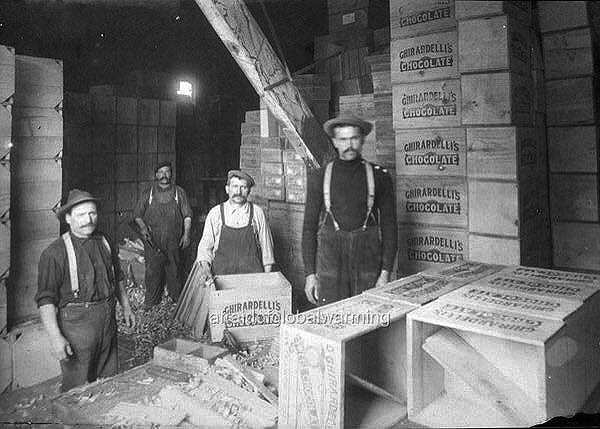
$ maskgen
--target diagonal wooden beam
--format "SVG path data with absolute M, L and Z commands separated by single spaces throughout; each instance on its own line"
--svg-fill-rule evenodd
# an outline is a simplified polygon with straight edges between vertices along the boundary
M 332 147 L 330 141 L 300 93 L 293 83 L 286 80 L 287 76 L 286 68 L 276 54 L 259 26 L 242 0 L 195 0 L 198 5 L 250 82 L 271 112 L 283 125 L 291 136 L 291 142 L 310 167 L 318 168 Z

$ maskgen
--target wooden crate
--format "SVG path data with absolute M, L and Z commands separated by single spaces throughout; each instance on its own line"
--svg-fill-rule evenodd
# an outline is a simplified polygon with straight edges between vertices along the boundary
M 405 338 L 404 317 L 414 306 L 370 296 L 363 294 L 287 318 L 281 328 L 279 374 L 279 425 L 286 427 L 325 427 L 342 428 L 351 425 L 361 425 L 365 427 L 390 427 L 405 418 L 406 412 L 403 399 L 406 395 L 405 380 L 400 348 Z M 348 377 L 360 378 L 391 393 L 399 402 L 393 401 L 354 385 Z
M 398 269 L 399 275 L 405 276 L 429 269 L 447 267 L 460 261 L 468 259 L 468 243 L 469 235 L 466 229 L 437 228 L 412 225 L 398 225 Z
M 164 126 L 172 127 L 176 127 L 176 120 L 177 106 L 176 102 L 172 101 L 164 100 L 160 100 L 160 112 L 159 125 Z
M 261 111 L 259 110 L 254 110 L 252 111 L 246 111 L 245 114 L 245 122 L 250 123 L 260 123 L 260 119 Z
M 56 181 L 30 182 L 25 182 L 13 187 L 11 204 L 10 208 L 12 214 L 22 211 L 35 210 L 49 210 L 60 205 L 62 190 L 62 180 Z
M 122 97 L 116 97 L 116 123 L 123 125 L 137 125 L 138 111 L 138 101 L 136 98 Z
M 338 13 L 329 14 L 328 22 L 329 34 L 349 33 L 351 34 L 358 31 L 364 30 L 368 28 L 368 9 L 362 8 Z
M 462 125 L 469 125 L 481 124 L 488 125 L 499 125 L 503 124 L 527 126 L 533 125 L 533 94 L 531 78 L 514 73 L 507 72 L 461 75 L 462 101 Z
M 504 14 L 509 15 L 527 25 L 531 24 L 531 2 L 527 1 L 490 1 L 456 0 L 456 18 L 460 20 L 476 18 L 486 16 L 502 15 Z
M 117 182 L 127 182 L 136 181 L 138 176 L 137 167 L 137 154 L 119 154 L 115 155 L 115 175 L 114 180 Z
M 241 135 L 245 136 L 252 135 L 257 136 L 261 136 L 261 123 L 259 122 L 244 122 L 242 123 L 241 124 Z M 261 116 L 262 114 L 262 109 L 261 111 Z
M 529 426 L 557 416 L 573 414 L 580 409 L 600 377 L 600 372 L 593 353 L 593 344 L 598 342 L 598 329 L 581 329 L 594 317 L 592 307 L 599 299 L 597 295 L 585 300 L 562 297 L 557 300 L 543 290 L 532 295 L 509 292 L 501 294 L 487 288 L 482 290 L 503 298 L 483 304 L 460 301 L 455 295 L 447 295 L 428 305 L 412 312 L 407 316 L 408 368 L 408 416 L 411 421 L 428 426 Z M 539 316 L 540 311 L 532 313 L 531 309 L 521 310 L 512 306 L 519 300 L 523 302 L 542 302 L 551 307 L 561 305 L 550 318 Z M 456 294 L 466 293 L 481 283 L 477 281 Z M 484 295 L 475 293 L 481 302 Z M 544 286 L 550 282 L 540 282 Z
M 500 16 L 460 21 L 458 25 L 458 47 L 459 57 L 457 62 L 461 73 L 504 70 L 525 74 L 529 74 L 531 69 L 531 43 L 529 29 L 512 17 L 505 15 Z
M 238 340 L 242 342 L 273 338 L 278 336 L 279 326 L 287 314 L 291 314 L 291 285 L 279 271 L 271 273 L 264 273 L 229 275 L 217 276 L 215 280 L 216 290 L 211 293 L 209 308 L 209 322 L 212 341 L 220 341 L 223 337 L 223 331 L 226 327 L 234 336 Z
M 138 118 L 137 123 L 138 125 L 153 126 L 158 126 L 160 123 L 160 101 L 152 99 L 138 99 Z
M 240 145 L 240 168 L 244 170 L 247 169 L 253 169 L 260 168 L 261 163 L 260 160 L 260 155 L 261 153 L 260 146 L 256 145 Z
M 391 40 L 401 39 L 421 34 L 433 33 L 456 28 L 455 9 L 454 0 L 390 0 L 390 14 Z
M 391 76 L 392 84 L 406 83 L 455 78 L 459 77 L 458 61 L 459 57 L 456 31 L 431 34 L 410 38 L 393 40 L 390 47 L 391 55 Z
M 305 189 L 294 187 L 293 183 L 291 187 L 288 187 L 288 180 L 286 177 L 285 197 L 285 201 L 292 203 L 302 204 L 306 203 L 306 199 L 307 197 Z
M 95 154 L 112 154 L 115 152 L 116 140 L 116 126 L 113 124 L 105 124 L 103 125 L 93 125 L 91 130 L 92 144 L 92 152 Z
M 580 127 L 549 127 L 547 131 L 548 144 L 549 167 L 551 172 L 560 173 L 598 173 L 598 128 L 595 126 L 582 126 Z
M 138 149 L 138 133 L 137 126 L 133 125 L 117 125 L 115 131 L 115 151 L 117 154 L 122 153 L 126 153 L 133 154 L 137 153 Z
M 12 137 L 63 137 L 63 126 L 62 115 L 57 111 L 53 109 L 35 108 L 20 108 L 14 107 L 12 110 Z
M 598 201 L 598 174 L 555 174 L 550 174 L 550 202 L 552 221 L 570 221 L 579 222 L 584 221 L 595 222 L 599 222 Z
M 0 45 L 0 99 L 3 101 L 7 99 L 14 94 L 15 76 L 15 49 L 12 47 Z
M 35 211 L 25 211 L 19 212 L 11 222 L 12 226 L 11 234 L 15 242 L 26 242 L 36 240 L 58 238 L 60 226 L 55 214 L 52 210 L 37 210 Z
M 115 155 L 111 153 L 102 153 L 98 154 L 94 154 L 92 161 L 92 183 L 99 184 L 103 184 L 114 183 L 115 179 Z
M 575 77 L 594 74 L 594 64 L 593 51 L 594 43 L 591 27 L 589 27 L 579 29 L 546 34 L 543 37 L 544 67 L 544 71 L 546 79 L 557 79 L 571 77 Z
M 486 263 L 495 263 L 507 265 L 522 264 L 530 266 L 546 267 L 551 265 L 551 244 L 549 226 L 548 224 L 538 225 L 538 230 L 531 234 L 519 237 L 508 237 L 484 235 L 469 233 L 469 245 L 468 258 L 474 261 L 478 261 Z
M 418 223 L 441 226 L 459 227 L 466 228 L 468 224 L 469 203 L 467 201 L 467 182 L 465 178 L 445 177 L 433 177 L 399 176 L 396 181 L 397 193 L 397 217 L 399 223 Z
M 597 108 L 595 97 L 597 93 L 595 83 L 592 77 L 580 77 L 580 78 L 546 81 L 546 117 L 548 126 L 577 125 L 582 125 L 595 124 Z
M 154 170 L 157 164 L 157 153 L 137 153 L 138 161 L 138 181 L 152 181 L 155 179 L 155 175 Z
M 460 79 L 425 82 L 393 86 L 393 121 L 394 129 L 413 128 L 446 127 L 458 127 L 461 123 L 461 90 Z
M 275 163 L 282 164 L 282 149 L 260 148 L 260 159 L 262 164 L 266 163 L 273 164 L 277 164 Z
M 587 1 L 539 1 L 537 4 L 539 27 L 542 33 L 569 29 L 586 26 L 590 24 L 588 13 Z
M 392 91 L 391 80 L 391 61 L 389 52 L 384 54 L 372 55 L 365 58 L 365 60 L 368 64 L 370 68 L 370 72 L 372 80 L 373 92 L 376 95 L 380 93 L 389 93 Z
M 17 72 L 17 87 L 22 83 L 24 85 L 28 84 L 54 87 L 63 87 L 63 64 L 62 60 L 50 58 L 44 58 L 21 55 L 15 55 L 14 60 L 15 68 Z M 10 52 L 7 53 L 12 56 Z
M 158 148 L 158 127 L 154 126 L 138 126 L 138 152 L 151 153 L 156 153 Z
M 596 270 L 600 261 L 598 256 L 600 253 L 599 245 L 600 241 L 600 227 L 598 224 L 569 222 L 556 222 L 552 224 L 553 254 L 553 266 L 559 267 L 565 269 L 588 270 Z
M 97 124 L 114 124 L 116 121 L 116 96 L 91 95 L 92 110 L 91 108 L 92 116 L 92 123 Z
M 108 183 L 104 184 L 96 184 L 90 187 L 90 191 L 94 197 L 99 198 L 100 211 L 104 213 L 115 212 L 115 207 L 116 199 L 114 183 Z
M 157 129 L 157 151 L 163 153 L 176 151 L 176 131 L 175 127 L 167 126 L 158 126 Z
M 545 145 L 535 128 L 513 127 L 480 127 L 476 128 L 467 128 L 466 132 L 467 140 L 467 176 L 471 179 L 514 180 L 530 180 L 545 174 L 546 167 L 543 154 Z
M 467 168 L 467 157 L 465 131 L 461 128 L 451 128 L 447 129 L 440 129 L 398 130 L 395 134 L 395 149 L 396 171 L 397 175 L 466 176 Z

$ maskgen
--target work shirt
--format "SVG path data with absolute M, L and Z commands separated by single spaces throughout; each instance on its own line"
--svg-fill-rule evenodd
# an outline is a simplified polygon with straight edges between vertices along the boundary
M 351 161 L 347 161 L 336 158 L 333 165 L 330 189 L 331 199 L 331 210 L 342 231 L 353 231 L 362 227 L 367 213 L 367 182 L 365 167 L 360 158 Z M 390 175 L 378 165 L 373 165 L 375 184 L 375 197 L 373 213 L 379 215 L 378 221 L 382 235 L 382 270 L 392 271 L 397 245 L 397 235 L 395 197 L 393 185 Z M 324 210 L 323 193 L 323 185 L 325 166 L 307 176 L 307 194 L 302 239 L 302 251 L 305 270 L 305 275 L 314 274 L 316 269 L 317 235 L 320 217 Z M 368 226 L 378 224 L 376 219 L 369 219 Z M 326 222 L 333 227 L 331 216 L 327 216 Z
M 220 206 L 218 205 L 210 210 L 206 218 L 202 237 L 198 247 L 197 256 L 197 260 L 212 263 L 219 245 L 222 224 L 220 210 Z M 274 265 L 273 244 L 272 237 L 263 209 L 254 203 L 253 227 L 262 253 L 262 261 L 263 265 Z M 224 211 L 226 226 L 234 228 L 240 228 L 248 225 L 250 213 L 250 203 L 248 202 L 241 206 L 238 206 L 228 201 L 224 203 Z
M 38 290 L 35 297 L 38 307 L 47 304 L 53 304 L 60 308 L 71 302 L 89 302 L 98 301 L 110 297 L 114 294 L 115 284 L 114 280 L 121 281 L 124 277 L 115 248 L 111 246 L 111 253 L 106 247 L 99 232 L 95 232 L 90 238 L 80 238 L 71 234 L 77 265 L 77 270 L 79 285 L 79 292 L 76 298 L 72 292 L 66 248 L 62 236 L 54 241 L 42 252 L 38 267 Z
M 140 197 L 133 212 L 134 218 L 143 218 L 146 211 L 149 205 L 150 190 L 152 189 L 153 200 L 155 197 L 160 201 L 165 201 L 167 197 L 167 194 L 171 194 L 174 199 L 175 197 L 175 191 L 177 195 L 177 201 L 183 218 L 191 218 L 193 214 L 186 192 L 179 186 L 173 184 L 164 190 L 159 185 L 153 185 L 148 187 L 142 192 Z

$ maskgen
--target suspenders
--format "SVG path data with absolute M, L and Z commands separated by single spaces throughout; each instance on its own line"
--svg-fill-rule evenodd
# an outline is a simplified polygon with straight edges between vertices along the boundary
M 149 206 L 152 203 L 153 199 L 153 186 L 150 187 L 150 192 L 148 202 Z M 175 201 L 178 202 L 178 194 L 177 187 L 175 187 Z
M 365 167 L 367 182 L 367 213 L 361 229 L 366 229 L 368 220 L 373 208 L 375 199 L 375 184 L 373 167 L 367 160 L 361 160 Z M 331 162 L 326 165 L 324 174 L 323 187 L 324 203 L 326 212 L 331 218 L 337 232 L 340 228 L 331 211 L 331 192 L 330 194 L 332 172 L 333 168 L 333 162 Z
M 71 290 L 76 298 L 78 296 L 79 288 L 78 276 L 77 271 L 77 264 L 73 242 L 68 231 L 61 236 L 64 242 L 66 248 L 71 286 Z M 102 241 L 104 245 L 110 253 L 111 251 L 110 245 L 104 236 L 102 236 Z

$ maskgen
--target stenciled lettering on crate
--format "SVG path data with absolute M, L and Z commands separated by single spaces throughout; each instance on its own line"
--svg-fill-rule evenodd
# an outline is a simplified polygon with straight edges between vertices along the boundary
M 531 70 L 531 45 L 529 29 L 509 16 L 503 15 L 495 17 L 460 21 L 458 25 L 458 50 L 460 55 L 458 61 L 460 73 L 505 70 L 525 74 L 529 74 Z
M 404 275 L 413 274 L 430 268 L 447 267 L 460 261 L 468 260 L 468 231 L 461 229 L 439 228 L 410 225 L 399 225 L 398 230 L 398 272 Z
M 411 38 L 394 40 L 391 44 L 391 76 L 392 84 L 405 83 L 455 78 L 459 77 L 458 64 L 458 54 L 457 31 L 449 31 L 451 32 L 437 33 Z
M 394 129 L 413 128 L 446 127 L 456 127 L 461 125 L 461 89 L 460 80 L 445 80 L 399 85 L 393 85 L 393 107 Z
M 426 270 L 421 274 L 440 277 L 462 282 L 460 284 L 466 284 L 495 273 L 504 268 L 503 265 L 483 263 L 474 261 L 462 261 L 447 267 L 438 267 Z
M 463 282 L 440 277 L 417 274 L 405 278 L 391 282 L 383 286 L 367 290 L 365 294 L 371 296 L 375 296 L 380 298 L 417 306 L 423 305 L 462 286 Z
M 449 129 L 434 129 L 400 130 L 396 131 L 396 174 L 401 175 L 459 176 L 466 176 L 467 167 L 465 133 L 463 128 L 451 128 Z
M 392 40 L 404 38 L 422 34 L 439 32 L 444 30 L 456 28 L 455 9 L 454 0 L 390 0 L 390 14 L 391 36 Z
M 397 176 L 397 209 L 398 223 L 420 223 L 436 225 L 459 227 L 468 227 L 467 181 L 463 178 L 447 177 L 435 177 Z

